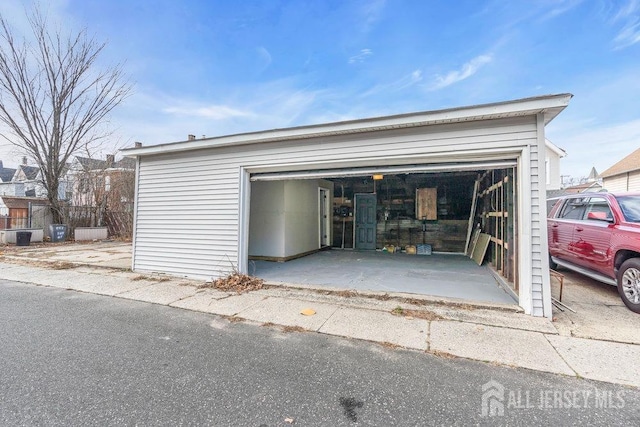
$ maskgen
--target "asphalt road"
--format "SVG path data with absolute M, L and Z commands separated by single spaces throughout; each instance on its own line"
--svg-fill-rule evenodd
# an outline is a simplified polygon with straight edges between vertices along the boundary
M 151 304 L 11 282 L 0 281 L 0 425 L 223 425 L 246 426 L 329 425 L 465 425 L 478 424 L 541 425 L 640 425 L 640 391 L 625 387 L 457 359 L 448 359 L 418 352 L 384 348 L 380 345 L 309 333 L 286 333 L 276 328 L 231 322 L 219 317 Z M 483 411 L 494 410 L 494 416 L 483 415 Z

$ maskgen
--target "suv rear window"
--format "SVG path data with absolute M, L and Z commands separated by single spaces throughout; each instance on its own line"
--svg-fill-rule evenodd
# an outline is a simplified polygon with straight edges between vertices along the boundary
M 607 219 L 611 220 L 613 219 L 613 215 L 606 199 L 598 197 L 592 197 L 589 201 L 587 208 L 587 214 L 591 212 L 605 213 Z
M 640 222 L 640 196 L 617 196 L 616 198 L 626 221 L 631 222 Z
M 581 220 L 584 216 L 586 204 L 586 198 L 570 198 L 565 201 L 565 203 L 557 217 L 563 219 L 568 219 Z

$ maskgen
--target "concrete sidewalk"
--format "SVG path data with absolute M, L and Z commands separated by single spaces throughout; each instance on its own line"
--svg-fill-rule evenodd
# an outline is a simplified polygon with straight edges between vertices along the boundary
M 279 327 L 286 331 L 309 331 L 378 342 L 386 346 L 396 346 L 428 352 L 443 357 L 453 356 L 559 374 L 640 387 L 640 346 L 627 343 L 579 338 L 562 334 L 550 320 L 528 316 L 507 305 L 478 306 L 455 300 L 446 300 L 403 294 L 387 294 L 379 292 L 349 292 L 324 288 L 275 286 L 238 295 L 211 289 L 198 289 L 202 282 L 159 275 L 142 275 L 119 268 L 109 268 L 101 261 L 93 266 L 90 257 L 83 263 L 78 251 L 69 250 L 67 259 L 59 259 L 62 255 L 46 257 L 41 249 L 30 255 L 23 251 L 18 255 L 12 251 L 5 252 L 0 259 L 0 279 L 9 280 L 130 299 L 224 316 L 230 321 L 244 320 L 271 327 Z M 316 313 L 308 317 L 300 313 L 305 309 L 312 309 Z M 115 259 L 120 260 L 121 251 L 110 249 Z

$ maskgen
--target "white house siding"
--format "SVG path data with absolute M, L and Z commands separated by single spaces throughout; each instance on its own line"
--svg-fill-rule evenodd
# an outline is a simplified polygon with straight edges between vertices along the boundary
M 640 170 L 636 171 L 610 177 L 608 177 L 603 179 L 603 186 L 607 191 L 612 192 L 640 191 Z
M 542 178 L 545 176 L 544 151 L 541 153 L 540 146 L 533 143 L 530 147 L 530 167 L 531 173 L 530 180 L 531 202 L 530 220 L 531 250 L 531 287 L 532 309 L 531 313 L 535 316 L 544 316 L 544 275 L 548 275 L 548 266 L 543 266 L 542 255 L 547 253 L 547 243 L 542 241 L 542 237 L 546 235 L 546 191 L 545 182 Z M 526 217 L 520 220 L 527 221 Z
M 537 173 L 537 127 L 534 115 L 522 117 L 407 128 L 358 134 L 214 148 L 170 154 L 140 156 L 135 240 L 134 269 L 138 271 L 161 271 L 173 274 L 206 279 L 226 274 L 238 265 L 239 207 L 240 171 L 242 167 L 251 172 L 269 172 L 344 167 L 394 165 L 515 158 L 516 152 L 530 146 L 532 175 Z M 540 241 L 531 245 L 535 253 L 519 255 L 532 259 L 534 266 L 533 301 L 541 301 Z M 541 197 L 537 177 L 531 176 L 532 232 L 540 228 Z

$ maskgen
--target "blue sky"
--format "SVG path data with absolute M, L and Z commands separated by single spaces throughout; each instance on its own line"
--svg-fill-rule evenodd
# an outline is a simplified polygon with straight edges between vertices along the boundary
M 575 95 L 568 108 L 547 127 L 547 137 L 569 153 L 562 163 L 562 174 L 585 177 L 594 165 L 599 173 L 640 146 L 640 0 L 460 0 L 276 1 L 228 1 L 42 0 L 50 16 L 70 28 L 85 27 L 100 40 L 109 42 L 101 59 L 104 64 L 123 63 L 135 92 L 112 116 L 113 146 L 130 146 L 137 140 L 149 145 L 186 139 L 187 134 L 210 136 L 493 102 L 546 94 L 571 92 Z M 24 6 L 32 1 L 2 0 L 0 12 L 19 29 L 24 29 Z M 0 155 L 7 165 L 13 163 L 3 146 Z

